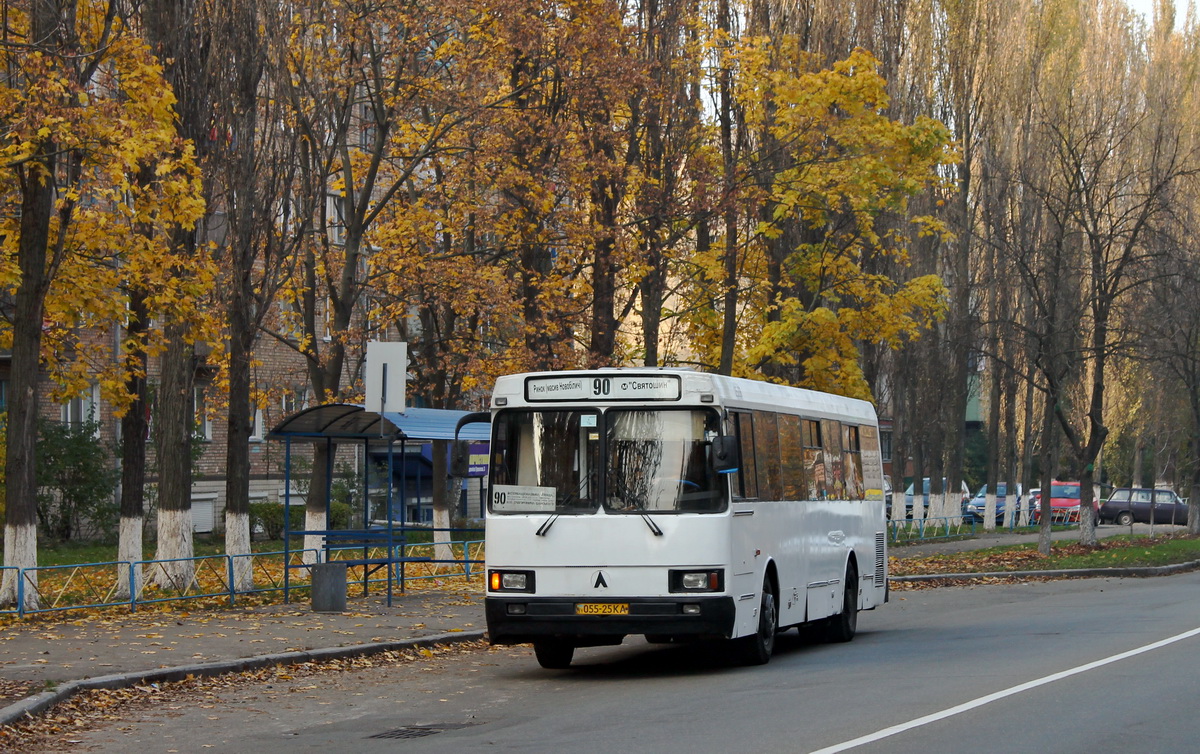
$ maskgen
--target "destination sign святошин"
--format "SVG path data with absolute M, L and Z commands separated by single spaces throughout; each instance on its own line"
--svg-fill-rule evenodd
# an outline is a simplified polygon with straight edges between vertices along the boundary
M 676 375 L 566 375 L 526 378 L 526 399 L 530 401 L 574 401 L 639 400 L 662 401 L 678 400 L 681 396 L 680 378 Z

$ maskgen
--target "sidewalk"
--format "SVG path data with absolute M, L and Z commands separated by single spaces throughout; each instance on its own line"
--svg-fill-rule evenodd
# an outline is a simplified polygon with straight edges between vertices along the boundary
M 185 604 L 175 612 L 111 613 L 99 618 L 62 613 L 57 620 L 30 619 L 5 627 L 0 638 L 0 681 L 37 684 L 32 693 L 48 689 L 40 698 L 0 697 L 0 725 L 8 724 L 28 712 L 36 712 L 83 688 L 124 686 L 191 675 L 209 675 L 287 662 L 297 662 L 483 638 L 485 623 L 481 587 L 471 591 L 413 591 L 393 597 L 393 607 L 387 607 L 384 597 L 350 598 L 346 613 L 315 613 L 307 599 L 286 605 L 270 605 L 227 610 L 188 610 Z

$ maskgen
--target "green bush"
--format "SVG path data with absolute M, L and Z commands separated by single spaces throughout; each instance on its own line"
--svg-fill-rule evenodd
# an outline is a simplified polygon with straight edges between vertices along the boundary
M 112 450 L 97 440 L 99 424 L 92 419 L 74 425 L 39 419 L 38 426 L 37 481 L 39 489 L 37 496 L 37 517 L 41 533 L 49 540 L 60 542 L 88 536 L 110 536 L 117 529 L 118 509 L 113 496 L 119 479 L 119 471 L 111 466 Z
M 343 529 L 350 528 L 351 508 L 349 504 L 335 500 L 330 503 L 329 515 L 330 521 L 330 528 L 335 529 Z
M 284 509 L 283 504 L 275 502 L 250 503 L 250 521 L 251 531 L 260 533 L 266 540 L 281 540 L 284 527 Z
M 263 502 L 250 504 L 250 523 L 252 532 L 258 532 L 264 539 L 273 540 L 282 539 L 284 528 L 284 507 L 282 503 L 272 502 Z M 351 508 L 348 504 L 333 501 L 330 506 L 330 528 L 335 529 L 350 528 Z M 293 530 L 302 530 L 305 525 L 305 512 L 303 506 L 293 506 L 290 523 Z

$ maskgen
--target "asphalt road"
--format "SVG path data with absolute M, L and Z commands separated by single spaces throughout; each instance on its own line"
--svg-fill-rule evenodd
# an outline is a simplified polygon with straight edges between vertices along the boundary
M 1192 712 L 1200 666 L 1200 572 L 1153 579 L 1080 580 L 894 592 L 892 603 L 860 617 L 860 635 L 849 645 L 808 644 L 792 630 L 780 637 L 776 656 L 767 667 L 743 668 L 729 662 L 720 646 L 651 646 L 634 639 L 619 647 L 578 650 L 574 667 L 565 671 L 541 670 L 526 647 L 499 648 L 386 669 L 373 669 L 222 691 L 218 696 L 140 713 L 140 719 L 116 721 L 105 729 L 73 734 L 74 751 L 134 752 L 463 752 L 478 751 L 563 752 L 963 752 L 1193 752 L 1200 737 L 1200 717 Z

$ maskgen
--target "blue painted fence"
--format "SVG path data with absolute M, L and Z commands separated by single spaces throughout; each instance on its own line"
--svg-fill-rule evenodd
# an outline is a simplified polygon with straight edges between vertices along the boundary
M 133 611 L 145 605 L 203 599 L 228 599 L 228 606 L 236 606 L 238 598 L 253 594 L 278 593 L 287 601 L 292 590 L 308 592 L 307 566 L 302 563 L 306 554 L 313 560 L 321 555 L 318 550 L 296 550 L 239 555 L 206 555 L 183 559 L 103 562 L 18 569 L 0 566 L 0 577 L 8 577 L 10 571 L 16 574 L 18 599 L 15 606 L 0 609 L 0 616 L 12 615 L 21 616 L 93 608 L 123 607 Z M 422 561 L 438 567 L 437 573 L 407 576 L 401 568 L 395 568 L 392 578 L 403 590 L 404 582 L 463 576 L 468 578 L 481 572 L 483 560 L 483 539 L 459 539 L 448 543 L 463 556 L 447 560 L 432 559 L 434 544 L 401 544 L 394 548 L 396 557 L 413 557 L 429 553 L 430 559 Z M 235 562 L 246 558 L 252 559 L 252 587 L 248 590 L 234 591 Z M 172 581 L 170 564 L 190 561 L 195 577 L 186 583 Z M 348 582 L 365 585 L 388 583 L 385 573 L 366 580 L 348 574 Z M 36 592 L 38 607 L 27 609 L 25 597 L 29 590 Z M 305 575 L 285 583 L 283 572 L 295 568 Z M 286 556 L 290 561 L 288 570 L 279 566 Z M 269 567 L 271 560 L 280 561 L 273 570 Z M 151 586 L 156 581 L 164 581 L 167 586 Z

